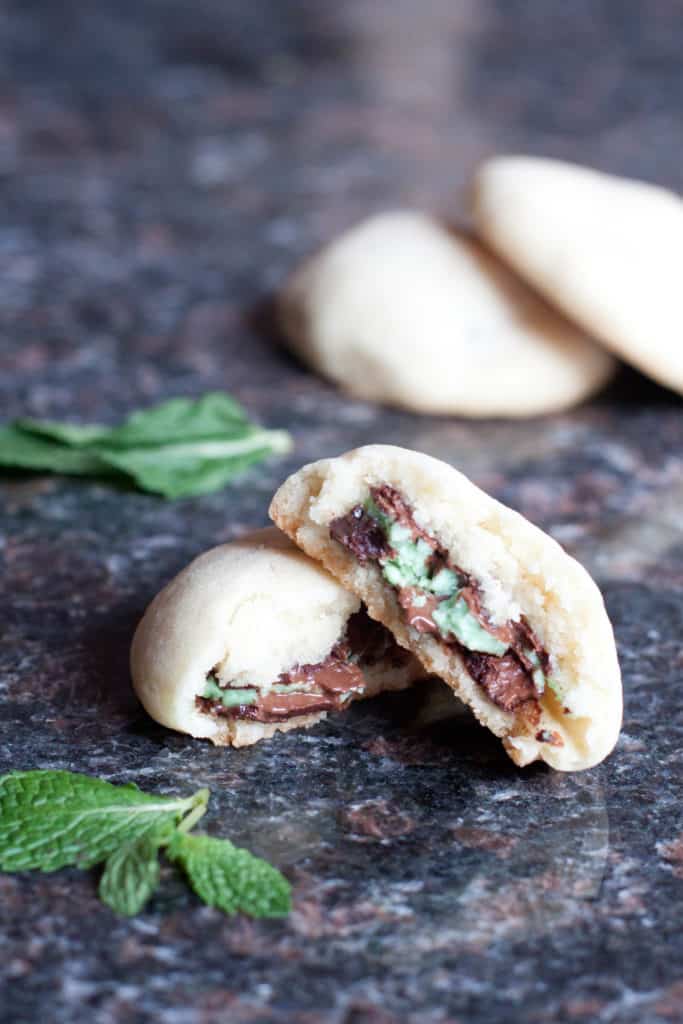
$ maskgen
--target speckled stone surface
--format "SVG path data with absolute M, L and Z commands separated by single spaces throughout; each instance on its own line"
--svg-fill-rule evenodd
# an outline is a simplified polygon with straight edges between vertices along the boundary
M 3 1022 L 110 1022 L 355 1024 L 592 1021 L 663 1024 L 683 1019 L 683 401 L 628 371 L 590 405 L 540 423 L 482 423 L 413 417 L 345 400 L 290 359 L 277 345 L 262 301 L 303 254 L 363 214 L 404 202 L 457 212 L 469 171 L 480 156 L 501 149 L 566 156 L 682 189 L 683 13 L 679 2 L 482 0 L 390 2 L 111 0 L 5 1 L 0 10 L 0 412 L 114 421 L 132 408 L 169 396 L 225 387 L 264 422 L 291 428 L 297 445 L 291 457 L 254 470 L 223 494 L 173 503 L 96 483 L 14 475 L 0 480 L 0 769 L 60 766 L 181 794 L 208 784 L 214 797 L 206 827 L 274 860 L 294 883 L 295 909 L 287 921 L 253 923 L 203 908 L 172 875 L 144 915 L 118 920 L 96 900 L 96 874 L 0 876 L 0 1018 Z M 235 753 L 172 734 L 147 719 L 130 691 L 126 654 L 135 623 L 154 592 L 196 552 L 265 522 L 268 497 L 286 474 L 305 461 L 369 441 L 394 441 L 443 457 L 546 529 L 586 564 L 602 585 L 618 638 L 626 698 L 624 730 L 615 754 L 596 770 L 573 776 L 513 767 L 492 737 L 459 715 L 439 687 L 370 702 L 308 731 Z

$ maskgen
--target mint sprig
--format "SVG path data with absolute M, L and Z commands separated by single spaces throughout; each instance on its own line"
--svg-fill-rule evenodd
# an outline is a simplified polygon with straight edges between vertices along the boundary
M 204 902 L 229 914 L 238 910 L 255 917 L 281 916 L 289 911 L 290 887 L 281 874 L 269 864 L 246 851 L 235 847 L 230 842 L 205 835 L 189 835 L 179 831 L 174 834 L 167 851 L 169 858 L 182 865 L 193 888 Z
M 124 845 L 108 856 L 99 886 L 99 898 L 116 912 L 125 916 L 135 915 L 141 910 L 158 887 L 160 877 L 159 850 L 162 843 L 158 837 L 151 835 Z
M 100 898 L 118 913 L 129 916 L 140 911 L 160 883 L 159 853 L 164 849 L 169 860 L 183 868 L 194 890 L 205 902 L 230 914 L 239 911 L 258 917 L 286 915 L 290 908 L 290 884 L 274 867 L 227 841 L 202 834 L 188 834 L 207 810 L 209 791 L 205 788 L 186 798 L 147 794 L 133 784 L 117 785 L 79 773 L 40 770 L 13 772 L 0 777 L 0 871 L 38 870 L 48 872 L 71 865 L 87 868 L 106 861 L 99 888 Z
M 251 422 L 243 408 L 227 394 L 215 391 L 197 400 L 182 398 L 172 399 L 149 409 L 134 412 L 118 427 L 74 424 L 23 418 L 0 428 L 0 466 L 83 476 L 128 478 L 141 489 L 173 498 L 204 494 L 221 488 L 249 466 L 274 453 L 283 453 L 291 449 L 291 438 L 285 431 L 265 429 Z

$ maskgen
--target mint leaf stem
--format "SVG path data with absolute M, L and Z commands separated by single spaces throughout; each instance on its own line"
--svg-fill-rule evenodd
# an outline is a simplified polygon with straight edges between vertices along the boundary
M 189 812 L 180 822 L 177 826 L 176 831 L 185 833 L 189 832 L 204 815 L 207 811 L 210 792 L 208 788 L 204 788 L 199 790 L 190 798 L 192 802 Z

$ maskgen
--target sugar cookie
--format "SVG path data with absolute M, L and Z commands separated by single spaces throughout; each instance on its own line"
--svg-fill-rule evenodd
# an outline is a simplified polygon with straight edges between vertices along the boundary
M 683 199 L 665 189 L 558 161 L 527 157 L 498 157 L 483 163 L 476 176 L 474 191 L 474 216 L 479 233 L 506 262 L 549 300 L 616 353 L 664 385 L 683 393 L 683 289 L 681 285 L 681 253 L 683 249 Z
M 408 210 L 379 215 L 358 225 L 323 250 L 291 277 L 278 302 L 280 321 L 292 348 L 312 367 L 354 396 L 421 412 L 483 417 L 492 416 L 521 417 L 542 414 L 573 406 L 598 389 L 612 373 L 614 360 L 508 271 L 496 257 L 471 238 L 422 213 Z

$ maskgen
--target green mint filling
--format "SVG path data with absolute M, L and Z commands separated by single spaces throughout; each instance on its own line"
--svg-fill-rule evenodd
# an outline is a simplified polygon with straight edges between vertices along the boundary
M 433 577 L 428 567 L 428 563 L 432 555 L 432 548 L 421 538 L 414 540 L 410 529 L 381 511 L 371 498 L 365 502 L 365 511 L 376 521 L 383 531 L 395 554 L 382 565 L 382 571 L 385 578 L 390 584 L 399 588 L 406 587 L 414 587 L 441 597 L 448 597 L 458 590 L 459 581 L 456 573 L 446 568 L 441 568 Z
M 412 533 L 409 528 L 398 522 L 394 522 L 389 526 L 388 533 L 388 538 L 392 546 L 399 548 L 408 542 L 412 542 Z
M 248 705 L 256 703 L 258 699 L 258 691 L 255 689 L 224 689 L 217 685 L 214 675 L 207 676 L 203 697 L 205 698 L 220 701 L 226 708 L 242 705 Z
M 559 701 L 564 702 L 565 694 L 564 688 L 559 681 L 552 677 L 548 676 L 545 680 L 547 684 Z
M 209 674 L 206 679 L 206 683 L 203 695 L 202 696 L 207 699 L 222 700 L 224 690 L 217 685 L 215 676 Z
M 459 587 L 459 581 L 456 573 L 451 570 L 443 567 L 431 580 L 430 590 L 437 596 L 442 596 L 447 597 L 455 594 Z
M 545 689 L 546 678 L 544 672 L 539 668 L 532 670 L 532 678 L 536 691 L 541 695 Z
M 425 590 L 430 590 L 430 580 L 427 567 L 427 562 L 431 554 L 431 549 L 421 538 L 416 542 L 409 541 L 399 546 L 392 545 L 396 553 L 395 557 L 387 561 L 382 567 L 385 578 L 394 585 L 401 587 L 418 587 Z
M 452 634 L 466 647 L 470 650 L 502 656 L 509 648 L 485 629 L 471 612 L 467 603 L 458 593 L 463 582 L 453 570 L 443 567 L 432 576 L 428 565 L 433 549 L 421 538 L 414 540 L 410 529 L 380 510 L 370 497 L 365 503 L 365 510 L 380 526 L 393 550 L 393 556 L 382 564 L 381 569 L 385 579 L 396 588 L 411 587 L 424 591 L 418 596 L 424 605 L 428 593 L 444 599 L 433 612 L 434 620 L 444 638 Z
M 205 698 L 219 701 L 227 708 L 243 705 L 255 704 L 259 697 L 259 691 L 254 688 L 226 689 L 219 686 L 214 675 L 210 674 L 207 678 L 203 696 Z M 277 684 L 272 687 L 272 692 L 279 694 L 302 693 L 310 692 L 313 684 L 299 683 Z
M 421 538 L 414 540 L 410 529 L 382 511 L 370 496 L 364 506 L 366 513 L 372 517 L 383 531 L 393 551 L 392 557 L 380 564 L 384 579 L 397 588 L 411 588 L 421 592 L 414 595 L 412 604 L 419 608 L 426 604 L 429 594 L 442 599 L 431 614 L 443 638 L 454 636 L 466 649 L 502 657 L 509 647 L 484 628 L 470 609 L 460 592 L 464 582 L 453 570 L 443 567 L 432 576 L 429 566 L 432 548 Z M 546 685 L 560 701 L 564 701 L 564 689 L 557 680 L 545 674 L 538 655 L 532 647 L 524 652 L 532 667 L 531 676 L 538 695 L 545 693 Z
M 371 497 L 369 497 L 364 504 L 364 508 L 367 514 L 373 518 L 380 525 L 384 532 L 388 534 L 389 529 L 394 522 L 390 517 L 380 510 Z
M 291 684 L 275 684 L 272 688 L 273 692 L 278 694 L 297 693 L 308 693 L 312 688 L 312 684 L 298 683 Z
M 255 689 L 230 689 L 224 690 L 221 700 L 225 707 L 232 707 L 240 705 L 248 705 L 256 703 L 258 699 L 258 691 Z
M 540 659 L 537 653 L 532 647 L 523 652 L 533 667 L 531 675 L 536 691 L 540 694 L 544 693 L 546 682 L 546 676 L 541 666 Z
M 383 576 L 392 585 L 398 588 L 413 588 L 423 592 L 415 595 L 412 603 L 419 608 L 426 604 L 428 595 L 444 598 L 433 611 L 432 616 L 443 638 L 453 635 L 466 649 L 501 657 L 509 647 L 483 627 L 460 594 L 463 582 L 453 570 L 443 567 L 432 576 L 428 565 L 433 552 L 431 547 L 421 538 L 414 540 L 410 529 L 379 509 L 371 497 L 364 504 L 365 512 L 374 519 L 383 531 L 393 551 L 392 557 L 381 564 Z M 543 693 L 547 685 L 559 699 L 563 700 L 563 693 L 557 681 L 545 675 L 537 652 L 531 648 L 524 652 L 532 666 L 532 680 L 539 695 Z
M 549 688 L 560 702 L 564 702 L 565 693 L 565 689 L 559 681 L 551 676 L 545 674 L 540 662 L 540 659 L 536 651 L 532 649 L 527 649 L 524 653 L 527 658 L 532 665 L 533 669 L 531 674 L 534 685 L 538 694 L 541 695 L 545 692 L 546 687 Z
M 506 653 L 508 646 L 484 629 L 470 610 L 468 605 L 464 598 L 455 595 L 441 602 L 433 613 L 433 618 L 443 635 L 453 634 L 464 647 L 470 650 L 500 656 Z

